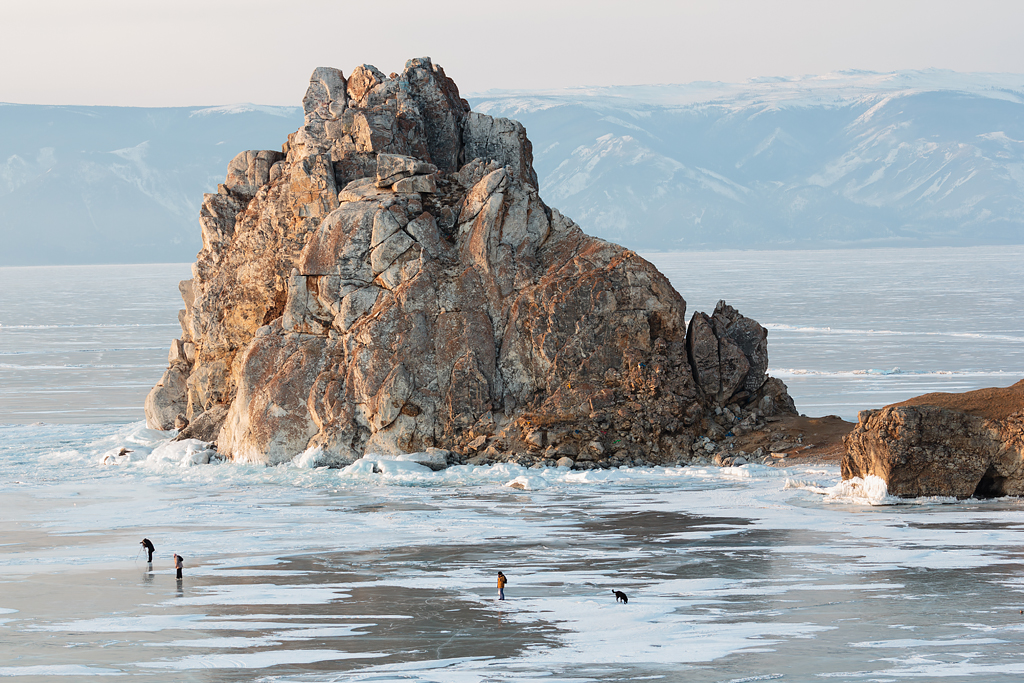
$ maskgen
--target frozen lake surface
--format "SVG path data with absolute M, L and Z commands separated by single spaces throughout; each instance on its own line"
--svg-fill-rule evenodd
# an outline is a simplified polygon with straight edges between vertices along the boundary
M 197 444 L 173 444 L 142 425 L 142 400 L 165 366 L 168 343 L 179 334 L 177 281 L 190 276 L 187 264 L 148 266 L 0 268 L 0 593 L 0 677 L 69 681 L 111 676 L 182 681 L 698 681 L 1018 681 L 1024 673 L 1024 527 L 1019 499 L 894 501 L 874 482 L 843 486 L 836 468 L 661 468 L 582 472 L 462 467 L 435 473 L 410 463 L 361 461 L 343 470 L 191 463 Z M 695 310 L 711 311 L 720 297 L 769 328 L 770 373 L 785 379 L 802 413 L 854 417 L 857 411 L 930 391 L 1006 386 L 1024 377 L 1022 247 L 965 249 L 649 254 Z M 152 570 L 138 554 L 141 537 L 151 538 L 158 549 Z M 177 584 L 169 558 L 174 551 L 185 556 L 185 578 Z M 505 602 L 496 601 L 496 571 L 509 577 Z M 627 592 L 629 604 L 615 603 L 611 590 Z M 133 451 L 127 458 L 107 457 L 123 446 Z
M 964 501 L 922 500 L 896 505 L 868 484 L 856 490 L 839 483 L 836 468 L 660 468 L 606 471 L 524 470 L 514 466 L 458 467 L 436 473 L 411 463 L 361 461 L 342 470 L 212 464 L 188 466 L 188 444 L 166 444 L 165 436 L 139 426 L 0 427 L 0 488 L 4 545 L 0 550 L 0 637 L 5 655 L 0 676 L 166 676 L 185 681 L 589 681 L 654 679 L 698 681 L 790 680 L 1018 680 L 1024 671 L 1023 529 L 1020 500 Z M 152 569 L 137 554 L 142 536 L 155 540 L 157 554 Z M 103 465 L 104 456 L 122 445 L 134 449 L 125 463 Z M 176 583 L 170 561 L 172 551 L 186 557 L 185 579 Z M 509 577 L 505 602 L 495 600 L 497 570 Z M 627 592 L 629 604 L 616 604 L 611 590 Z

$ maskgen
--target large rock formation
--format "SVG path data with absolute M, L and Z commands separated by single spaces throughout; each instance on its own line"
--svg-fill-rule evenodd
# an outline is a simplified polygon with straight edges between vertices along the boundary
M 653 266 L 631 251 L 585 234 L 571 220 L 545 205 L 538 194 L 530 143 L 521 124 L 472 112 L 444 71 L 427 59 L 413 59 L 401 74 L 387 77 L 371 65 L 358 66 L 347 79 L 337 69 L 317 68 L 304 99 L 305 123 L 278 152 L 244 151 L 231 162 L 226 182 L 204 199 L 200 219 L 204 241 L 190 280 L 183 283 L 182 340 L 175 340 L 171 367 L 146 401 L 150 426 L 168 430 L 180 412 L 205 435 L 218 429 L 218 449 L 235 460 L 276 464 L 318 447 L 322 462 L 347 463 L 367 452 L 394 453 L 446 448 L 458 459 L 549 462 L 568 455 L 580 467 L 637 462 L 686 462 L 695 436 L 709 432 L 723 436 L 731 423 L 794 409 L 783 384 L 767 377 L 766 330 L 721 302 L 712 316 L 696 315 L 687 335 L 685 301 Z
M 959 394 L 931 393 L 877 410 L 861 411 L 856 429 L 846 437 L 847 452 L 842 461 L 843 479 L 875 475 L 886 481 L 890 495 L 909 497 L 925 496 L 984 497 L 1024 494 L 1024 384 L 1023 380 L 1007 388 L 990 388 Z

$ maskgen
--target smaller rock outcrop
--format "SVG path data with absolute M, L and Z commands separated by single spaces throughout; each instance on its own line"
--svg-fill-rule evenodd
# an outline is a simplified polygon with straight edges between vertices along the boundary
M 755 395 L 769 380 L 777 384 L 764 393 L 762 411 L 772 415 L 776 412 L 795 413 L 795 406 L 781 382 L 768 377 L 767 330 L 754 320 L 744 316 L 723 301 L 719 301 L 712 315 L 698 312 L 692 316 L 687 333 L 687 352 L 698 384 L 705 395 L 714 399 L 718 404 L 725 405 L 736 395 L 741 400 Z M 782 401 L 777 407 L 775 401 Z
M 843 479 L 873 475 L 884 479 L 891 495 L 904 497 L 947 496 L 961 498 L 1024 495 L 1024 384 L 1023 380 L 1007 388 L 988 388 L 960 394 L 933 393 L 876 410 L 861 411 L 856 429 L 845 439 L 847 452 L 842 461 Z

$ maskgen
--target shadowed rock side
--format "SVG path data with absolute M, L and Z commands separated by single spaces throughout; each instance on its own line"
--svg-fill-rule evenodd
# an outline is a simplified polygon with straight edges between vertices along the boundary
M 1008 388 L 989 388 L 960 394 L 932 393 L 877 410 L 861 411 L 856 429 L 845 438 L 847 452 L 842 461 L 843 479 L 874 475 L 886 480 L 889 494 L 906 497 L 930 496 L 985 497 L 1024 494 L 1024 384 L 1023 380 Z
M 696 315 L 687 335 L 685 301 L 653 266 L 631 251 L 585 234 L 572 221 L 546 206 L 538 195 L 530 143 L 521 124 L 471 112 L 452 81 L 428 59 L 413 59 L 401 74 L 386 77 L 373 66 L 358 66 L 347 79 L 337 69 L 317 68 L 304 99 L 306 125 L 288 138 L 282 153 L 250 150 L 235 157 L 217 194 L 206 195 L 200 218 L 204 241 L 190 281 L 183 282 L 182 338 L 173 343 L 168 371 L 146 400 L 147 420 L 152 427 L 170 429 L 179 415 L 192 423 L 179 436 L 217 434 L 218 450 L 236 460 L 277 464 L 315 447 L 323 464 L 345 464 L 368 452 L 391 454 L 445 448 L 451 462 L 508 460 L 551 464 L 566 456 L 580 468 L 622 464 L 688 462 L 698 434 L 724 437 L 733 423 L 753 425 L 767 415 L 795 410 L 782 382 L 767 377 L 767 331 L 721 302 L 712 316 Z

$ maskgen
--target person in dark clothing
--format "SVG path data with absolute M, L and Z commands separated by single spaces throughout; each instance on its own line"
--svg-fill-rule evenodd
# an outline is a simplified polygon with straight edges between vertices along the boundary
M 153 555 L 155 551 L 155 548 L 153 544 L 148 538 L 144 538 L 140 543 L 143 547 L 148 553 L 148 562 L 152 563 L 153 559 Z
M 183 558 L 175 553 L 173 556 L 174 566 L 176 570 L 176 579 L 182 579 Z

